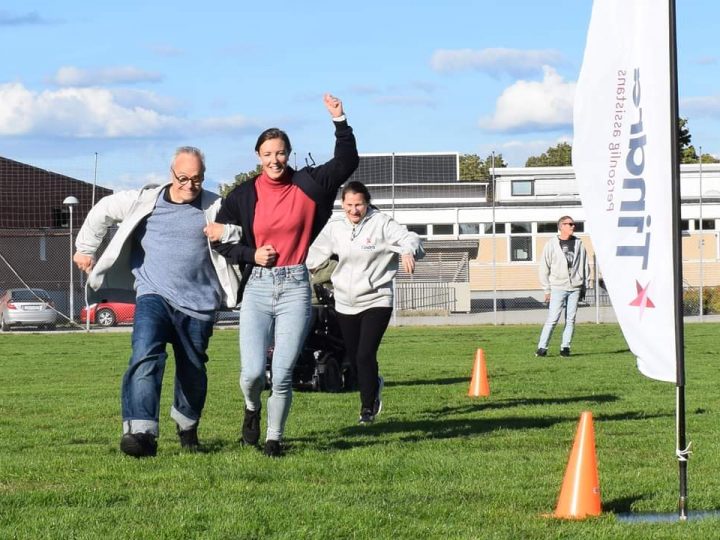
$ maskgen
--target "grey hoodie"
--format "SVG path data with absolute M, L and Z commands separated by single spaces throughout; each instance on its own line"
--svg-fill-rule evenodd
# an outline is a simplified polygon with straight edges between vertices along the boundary
M 311 270 L 317 267 L 334 254 L 338 256 L 338 263 L 331 279 L 334 287 L 335 307 L 339 313 L 353 315 L 371 308 L 393 306 L 393 280 L 398 268 L 398 255 L 413 254 L 417 260 L 425 255 L 419 236 L 383 213 L 370 206 L 366 215 L 357 225 L 353 225 L 345 215 L 336 214 L 328 222 L 310 248 L 306 263 Z
M 579 289 L 588 285 L 590 272 L 587 253 L 580 239 L 576 237 L 570 237 L 575 240 L 574 249 L 575 256 L 572 267 L 568 268 L 567 260 L 561 248 L 559 237 L 555 236 L 546 244 L 539 262 L 538 274 L 541 285 L 545 293 L 550 293 L 552 288 L 566 290 Z

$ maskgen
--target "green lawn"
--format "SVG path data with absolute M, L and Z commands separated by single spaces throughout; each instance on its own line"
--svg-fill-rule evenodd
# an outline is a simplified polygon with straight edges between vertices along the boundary
M 238 387 L 237 330 L 217 330 L 211 348 L 209 396 L 200 434 L 206 452 L 187 455 L 180 450 L 170 415 L 173 361 L 169 361 L 163 398 L 159 452 L 157 458 L 138 460 L 120 454 L 119 386 L 129 352 L 129 334 L 47 334 L 13 333 L 0 335 L 0 538 L 130 538 L 134 539 L 249 538 L 717 538 L 718 518 L 676 523 L 627 523 L 616 520 L 617 513 L 676 512 L 679 472 L 675 455 L 675 387 L 640 376 L 617 325 L 579 325 L 571 359 L 557 357 L 557 335 L 549 358 L 533 357 L 539 326 L 390 328 L 380 350 L 381 370 L 386 380 L 383 412 L 372 427 L 357 426 L 358 395 L 296 392 L 287 430 L 288 454 L 275 461 L 237 442 L 243 407 Z M 687 326 L 687 429 L 694 451 L 689 464 L 689 502 L 692 510 L 720 508 L 720 397 L 716 347 L 720 324 Z M 603 508 L 603 516 L 575 523 L 542 517 L 554 509 L 581 411 L 593 412 Z M 476 348 L 485 350 L 491 393 L 489 398 L 466 397 Z

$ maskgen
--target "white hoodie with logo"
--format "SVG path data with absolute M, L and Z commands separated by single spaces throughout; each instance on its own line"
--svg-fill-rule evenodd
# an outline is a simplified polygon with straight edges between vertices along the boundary
M 425 255 L 419 236 L 383 213 L 370 206 L 364 218 L 356 225 L 352 224 L 345 215 L 336 214 L 329 221 L 311 246 L 306 262 L 309 269 L 314 269 L 334 254 L 338 256 L 338 264 L 331 278 L 334 288 L 335 308 L 339 313 L 351 315 L 376 307 L 393 307 L 393 279 L 397 273 L 399 255 L 412 254 L 416 260 Z

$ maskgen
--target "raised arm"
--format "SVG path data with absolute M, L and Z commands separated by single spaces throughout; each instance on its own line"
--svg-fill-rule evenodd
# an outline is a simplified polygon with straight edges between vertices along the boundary
M 359 163 L 359 159 L 355 137 L 352 129 L 348 124 L 344 112 L 342 101 L 336 97 L 329 94 L 325 94 L 323 101 L 333 120 L 336 140 L 333 159 L 311 170 L 310 174 L 317 183 L 321 184 L 326 191 L 334 193 L 352 174 L 356 170 Z

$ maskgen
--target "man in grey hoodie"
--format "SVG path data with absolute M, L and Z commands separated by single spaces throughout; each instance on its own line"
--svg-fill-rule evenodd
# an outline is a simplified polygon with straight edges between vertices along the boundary
M 572 217 L 565 215 L 558 220 L 559 235 L 553 238 L 546 244 L 539 262 L 539 279 L 545 294 L 545 302 L 549 304 L 548 316 L 541 333 L 535 356 L 546 357 L 550 339 L 564 308 L 566 315 L 565 326 L 562 337 L 560 355 L 569 358 L 578 303 L 583 297 L 589 281 L 589 266 L 587 253 L 580 239 L 574 236 L 575 223 Z

